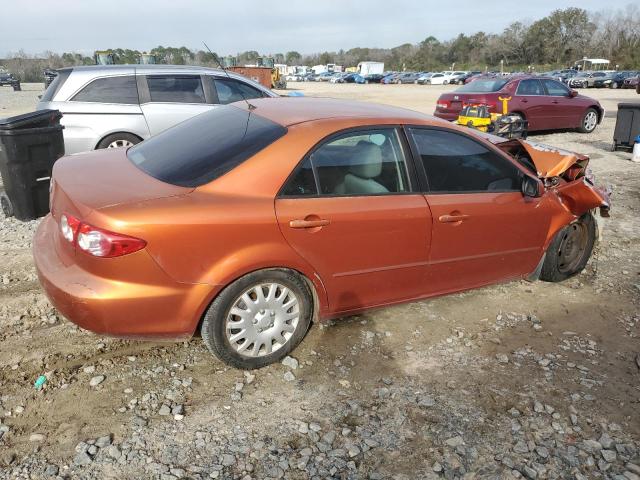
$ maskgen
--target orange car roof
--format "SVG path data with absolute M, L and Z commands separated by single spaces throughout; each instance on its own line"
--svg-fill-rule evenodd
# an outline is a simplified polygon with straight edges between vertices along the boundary
M 302 97 L 282 97 L 274 98 L 251 99 L 250 104 L 256 107 L 253 112 L 283 126 L 289 126 L 297 123 L 334 118 L 360 118 L 390 120 L 400 123 L 418 123 L 423 124 L 427 123 L 440 124 L 444 121 L 431 116 L 407 109 L 387 105 L 338 99 Z M 239 108 L 250 108 L 243 101 L 232 104 Z

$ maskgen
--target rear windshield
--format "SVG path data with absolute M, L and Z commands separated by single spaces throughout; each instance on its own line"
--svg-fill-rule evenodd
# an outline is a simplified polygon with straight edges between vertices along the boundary
M 72 70 L 62 70 L 58 71 L 56 76 L 43 95 L 40 101 L 52 101 L 57 92 L 58 92 L 69 76 Z
M 475 93 L 496 92 L 502 89 L 502 87 L 509 81 L 506 79 L 479 79 L 471 82 L 460 87 L 455 91 L 460 92 L 470 92 Z
M 225 174 L 285 134 L 287 130 L 282 126 L 248 111 L 229 105 L 215 107 L 211 110 L 179 124 L 129 149 L 127 153 L 130 160 L 140 169 L 157 179 L 170 184 L 194 188 L 208 183 Z

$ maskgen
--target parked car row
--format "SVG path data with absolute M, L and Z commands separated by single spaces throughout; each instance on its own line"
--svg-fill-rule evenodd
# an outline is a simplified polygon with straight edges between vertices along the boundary
M 566 84 L 571 88 L 633 88 L 633 85 L 625 84 L 625 80 L 636 78 L 640 75 L 640 71 L 577 71 L 573 69 L 562 70 L 542 73 L 541 76 L 550 77 L 559 80 Z
M 457 84 L 462 85 L 472 77 L 482 74 L 480 71 L 458 71 L 424 72 L 405 71 L 403 72 L 386 72 L 382 74 L 371 74 L 363 76 L 354 72 L 325 72 L 318 74 L 292 74 L 285 77 L 287 81 L 291 82 L 302 81 L 326 81 L 332 83 L 356 83 L 361 84 L 370 83 L 393 84 L 409 84 L 438 85 Z

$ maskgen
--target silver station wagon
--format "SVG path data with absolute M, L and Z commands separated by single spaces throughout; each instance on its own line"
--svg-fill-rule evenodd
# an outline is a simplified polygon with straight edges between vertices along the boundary
M 111 65 L 107 66 L 84 66 L 61 69 L 38 103 L 37 109 L 57 109 L 63 113 L 65 152 L 69 154 L 103 148 L 113 148 L 133 145 L 187 119 L 221 105 L 245 99 L 278 96 L 274 92 L 243 76 L 205 67 L 159 65 Z

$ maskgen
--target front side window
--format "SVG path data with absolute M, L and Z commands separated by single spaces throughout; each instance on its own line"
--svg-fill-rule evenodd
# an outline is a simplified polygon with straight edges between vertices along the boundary
M 410 132 L 416 145 L 426 173 L 430 192 L 435 193 L 453 193 L 511 191 L 520 189 L 519 170 L 507 160 L 478 142 L 462 134 L 442 130 L 411 128 Z
M 541 80 L 547 91 L 548 95 L 553 96 L 568 96 L 569 92 L 569 89 L 559 82 L 552 80 Z
M 200 76 L 196 75 L 150 75 L 146 77 L 149 90 L 150 98 L 151 102 L 174 103 L 206 103 L 204 92 Z
M 232 103 L 238 101 L 246 100 L 254 98 L 260 98 L 264 96 L 261 91 L 251 86 L 239 81 L 231 79 L 215 79 L 214 81 L 219 103 L 224 104 Z
M 521 80 L 518 86 L 516 94 L 521 96 L 536 95 L 545 95 L 541 84 L 539 80 L 535 79 L 527 79 L 525 80 Z
M 139 104 L 137 86 L 135 76 L 121 76 L 102 78 L 96 79 L 87 85 L 71 99 L 71 101 L 82 102 L 108 103 L 125 104 Z
M 384 128 L 346 133 L 332 138 L 317 148 L 300 164 L 283 189 L 283 195 L 319 195 L 342 196 L 391 194 L 411 191 L 404 154 L 396 129 L 392 128 Z

